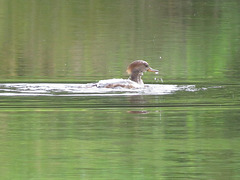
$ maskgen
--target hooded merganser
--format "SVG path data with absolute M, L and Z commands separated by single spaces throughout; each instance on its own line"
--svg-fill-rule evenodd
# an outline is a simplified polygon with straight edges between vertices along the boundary
M 151 72 L 158 72 L 158 70 L 152 69 L 146 61 L 140 60 L 134 60 L 127 68 L 127 72 L 130 76 L 129 79 L 126 80 L 122 79 L 116 79 L 102 80 L 97 83 L 97 87 L 110 88 L 120 87 L 125 88 L 139 88 L 144 87 L 144 84 L 141 78 L 144 72 L 148 71 Z
M 141 60 L 137 60 L 133 62 L 128 66 L 127 71 L 127 72 L 130 76 L 129 79 L 139 84 L 143 84 L 143 82 L 141 78 L 141 76 L 144 74 L 142 73 L 147 71 L 152 72 L 158 72 L 158 70 L 152 69 L 146 61 Z

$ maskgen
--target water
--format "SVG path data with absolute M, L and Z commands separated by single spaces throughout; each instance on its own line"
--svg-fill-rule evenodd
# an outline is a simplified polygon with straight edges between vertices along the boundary
M 240 128 L 240 96 L 239 71 L 240 25 L 239 12 L 240 4 L 237 0 L 229 1 L 150 1 L 77 1 L 73 0 L 63 1 L 31 1 L 27 2 L 0 0 L 0 49 L 0 141 L 1 179 L 219 179 L 240 179 L 240 173 Z M 158 74 L 145 73 L 143 77 L 146 88 L 133 89 L 117 88 L 116 89 L 91 87 L 91 84 L 105 79 L 120 78 L 127 79 L 126 67 L 135 59 L 145 59 L 152 68 L 160 70 Z

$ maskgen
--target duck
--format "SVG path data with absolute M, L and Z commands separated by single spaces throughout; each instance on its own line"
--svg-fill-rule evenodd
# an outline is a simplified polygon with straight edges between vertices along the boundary
M 140 78 L 142 77 L 144 72 L 153 72 L 158 73 L 158 70 L 151 68 L 147 62 L 143 60 L 135 60 L 128 66 L 126 71 L 129 75 L 129 78 L 127 79 L 115 79 L 101 80 L 95 85 L 99 88 L 126 88 L 130 89 L 135 88 L 143 88 L 144 86 L 143 80 Z

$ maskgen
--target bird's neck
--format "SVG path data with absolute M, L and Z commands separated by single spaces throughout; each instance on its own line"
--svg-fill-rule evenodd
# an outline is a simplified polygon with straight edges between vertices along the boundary
M 143 75 L 141 71 L 141 73 L 139 72 L 134 72 L 130 75 L 129 79 L 139 84 L 143 84 L 143 82 L 141 78 L 142 74 Z

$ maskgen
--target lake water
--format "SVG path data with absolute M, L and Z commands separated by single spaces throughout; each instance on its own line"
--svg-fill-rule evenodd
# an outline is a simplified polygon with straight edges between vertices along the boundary
M 223 1 L 216 0 L 204 1 L 167 1 L 161 0 L 143 1 L 119 1 L 101 0 L 91 1 L 63 0 L 19 1 L 0 0 L 0 143 L 1 179 L 150 179 L 214 179 L 219 180 L 240 179 L 240 71 L 240 21 L 239 14 L 240 4 L 239 0 Z M 159 74 L 146 72 L 142 78 L 147 87 L 140 89 L 127 89 L 121 88 L 113 89 L 89 87 L 88 83 L 95 83 L 102 79 L 120 78 L 127 79 L 126 67 L 135 59 L 145 59 L 153 68 L 159 70 Z

